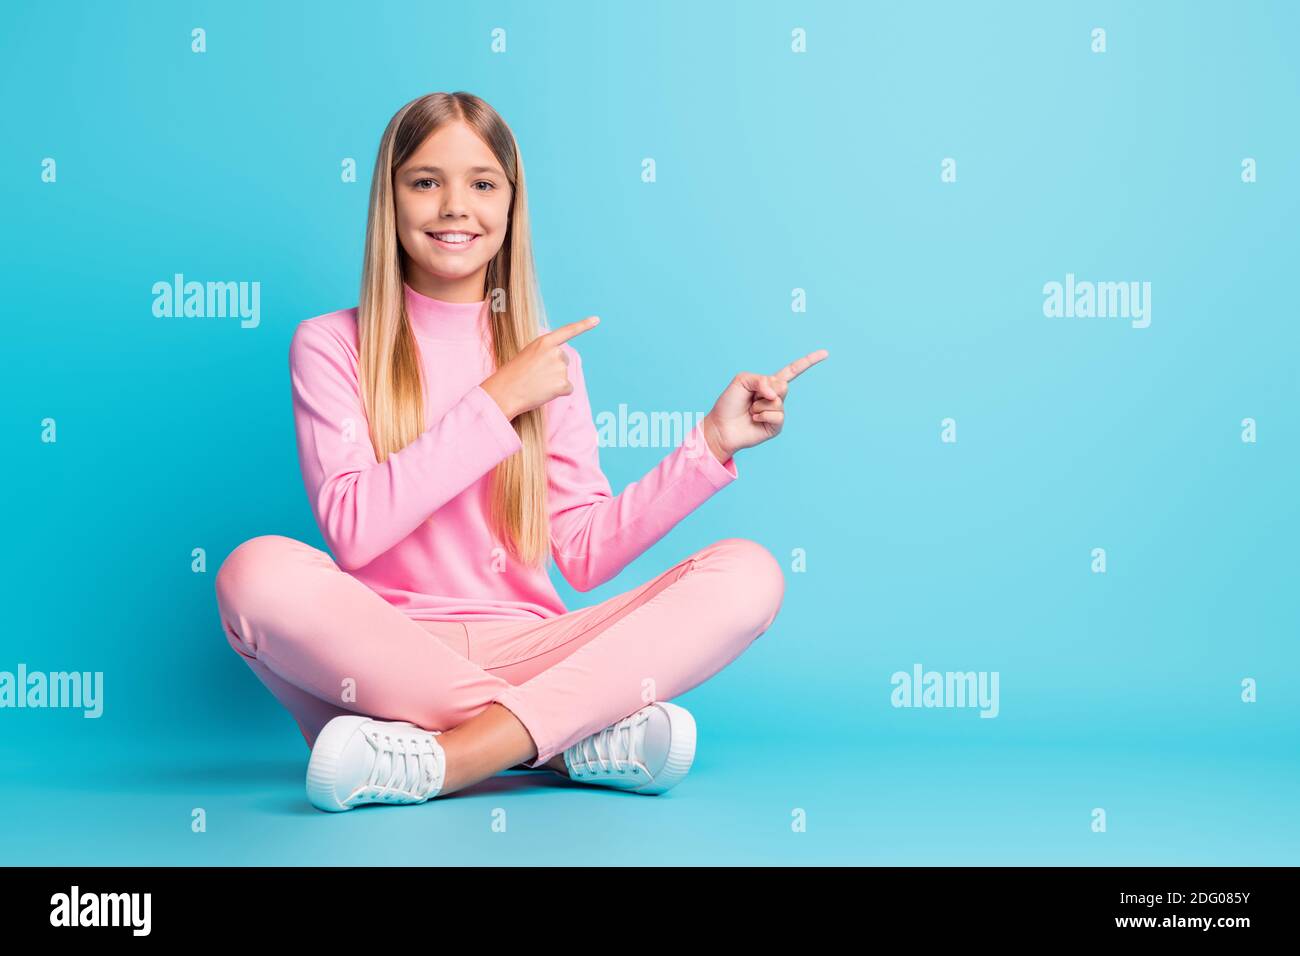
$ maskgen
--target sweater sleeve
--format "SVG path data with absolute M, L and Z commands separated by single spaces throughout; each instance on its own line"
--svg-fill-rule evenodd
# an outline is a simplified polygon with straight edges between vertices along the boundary
M 523 446 L 511 422 L 481 385 L 476 385 L 417 438 L 379 463 L 369 435 L 368 422 L 360 397 L 355 353 L 333 331 L 304 322 L 298 325 L 289 347 L 294 418 L 300 465 L 309 501 L 324 539 L 340 567 L 349 570 L 364 567 L 412 533 L 429 516 Z
M 641 478 L 633 482 L 615 497 L 599 463 L 597 435 L 579 353 L 569 344 L 564 346 L 570 356 L 569 377 L 574 387 L 559 415 L 548 446 L 548 474 L 552 553 L 564 577 L 575 589 L 585 592 L 608 581 L 712 495 L 738 477 L 734 457 L 722 464 L 708 448 L 700 424 L 694 425 L 683 441 Z

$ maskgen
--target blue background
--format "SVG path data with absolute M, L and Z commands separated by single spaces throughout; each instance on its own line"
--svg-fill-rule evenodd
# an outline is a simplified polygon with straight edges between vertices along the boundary
M 1297 537 L 1296 218 L 1300 197 L 1296 7 L 1287 3 L 1003 4 L 693 3 L 289 4 L 46 4 L 6 8 L 0 62 L 8 98 L 2 182 L 8 371 L 3 378 L 6 615 L 0 669 L 104 671 L 105 715 L 92 721 L 76 710 L 0 710 L 0 845 L 5 863 L 404 863 L 559 862 L 1289 864 L 1297 862 Z M 740 477 L 610 583 L 580 596 L 554 577 L 570 609 L 611 597 L 721 536 L 753 537 L 787 567 L 786 601 L 773 627 L 728 669 L 682 698 L 701 726 L 696 768 L 675 791 L 654 800 L 516 772 L 420 807 L 320 814 L 304 798 L 305 745 L 291 719 L 230 649 L 219 626 L 212 580 L 223 558 L 245 538 L 277 532 L 322 545 L 297 472 L 286 351 L 298 321 L 356 304 L 370 170 L 383 125 L 401 104 L 428 91 L 464 89 L 482 95 L 512 124 L 525 156 L 541 285 L 552 325 L 602 315 L 581 343 L 594 410 L 706 410 L 736 371 L 768 371 L 819 347 L 831 357 L 793 383 L 784 433 L 736 457 Z M 891 707 L 891 673 L 924 668 L 1000 672 L 1000 713 Z M 151 286 L 179 272 L 199 281 L 260 281 L 262 321 L 153 317 Z M 1079 279 L 1152 282 L 1152 321 L 1044 318 L 1042 285 Z M 607 447 L 601 458 L 616 491 L 651 469 L 664 449 Z M 791 28 L 808 30 L 808 52 L 790 52 Z M 1090 572 L 1092 548 L 1107 549 L 1107 574 Z M 43 158 L 58 160 L 58 183 L 40 182 Z M 1258 183 L 1241 182 L 1242 158 L 1258 160 Z M 1240 441 L 1242 418 L 1257 419 L 1258 443 Z M 339 182 L 343 158 L 356 159 L 359 182 Z M 194 26 L 207 29 L 207 53 L 189 51 Z M 939 181 L 944 157 L 958 160 L 957 183 Z M 1258 680 L 1258 703 L 1240 701 L 1244 677 Z M 57 420 L 58 443 L 40 442 L 43 418 Z M 808 312 L 790 311 L 793 288 L 807 289 Z M 945 417 L 957 419 L 958 442 L 939 441 Z M 640 182 L 645 156 L 657 160 L 657 183 Z M 1096 26 L 1107 29 L 1107 53 L 1089 50 Z M 1107 833 L 1091 831 L 1092 808 L 1107 810 Z M 192 808 L 207 811 L 207 832 L 191 833 Z M 505 55 L 489 48 L 495 27 L 508 31 Z M 509 811 L 508 832 L 491 831 L 494 809 Z

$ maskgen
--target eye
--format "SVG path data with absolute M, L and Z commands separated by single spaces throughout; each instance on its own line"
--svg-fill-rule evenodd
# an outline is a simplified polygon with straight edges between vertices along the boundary
M 473 185 L 485 185 L 489 186 L 492 190 L 496 189 L 495 184 L 489 181 L 478 181 Z
M 420 183 L 432 183 L 434 180 L 426 178 L 417 180 L 412 184 L 415 189 L 420 189 Z

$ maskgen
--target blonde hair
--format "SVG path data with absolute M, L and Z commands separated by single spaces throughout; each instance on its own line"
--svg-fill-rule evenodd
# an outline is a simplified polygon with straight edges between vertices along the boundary
M 359 381 L 372 444 L 380 462 L 420 436 L 425 428 L 423 382 L 417 347 L 408 316 L 403 285 L 403 253 L 397 235 L 393 175 L 433 132 L 449 122 L 464 121 L 489 147 L 513 187 L 506 237 L 500 250 L 487 266 L 484 297 L 491 291 L 489 310 L 494 366 L 499 368 L 544 330 L 546 322 L 532 257 L 523 161 L 511 129 L 488 103 L 468 92 L 427 94 L 404 105 L 391 119 L 381 138 L 372 180 L 358 311 Z M 489 521 L 495 535 L 517 559 L 532 566 L 551 559 L 546 492 L 544 406 L 517 415 L 512 423 L 522 442 L 521 450 L 496 466 L 492 472 Z

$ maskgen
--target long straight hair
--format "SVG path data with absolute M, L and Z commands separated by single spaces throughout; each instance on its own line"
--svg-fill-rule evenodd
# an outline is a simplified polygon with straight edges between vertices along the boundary
M 433 132 L 449 122 L 465 121 L 491 150 L 513 188 L 504 244 L 488 265 L 482 295 L 488 299 L 494 366 L 500 368 L 545 329 L 546 319 L 533 264 L 523 161 L 513 133 L 495 109 L 474 94 L 433 92 L 405 104 L 390 120 L 381 138 L 372 178 L 358 312 L 359 380 L 372 443 L 380 463 L 421 435 L 425 429 L 423 376 L 403 290 L 405 257 L 396 234 L 395 173 Z M 512 423 L 522 442 L 521 450 L 494 467 L 490 487 L 489 520 L 494 534 L 516 559 L 533 566 L 551 561 L 546 491 L 544 405 L 516 416 Z

